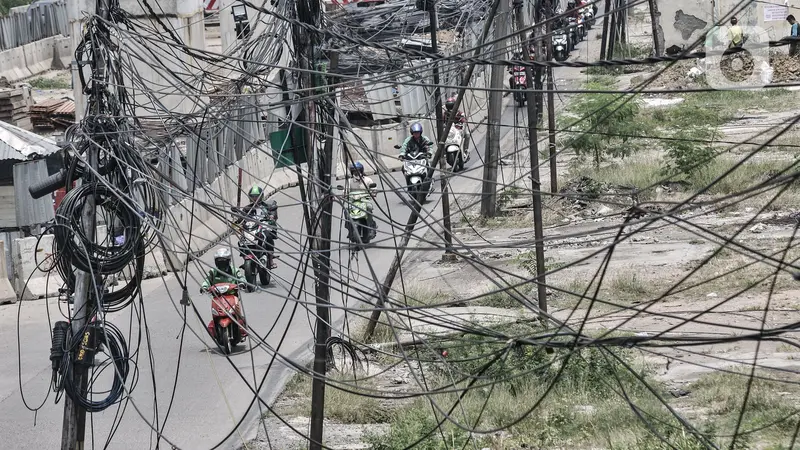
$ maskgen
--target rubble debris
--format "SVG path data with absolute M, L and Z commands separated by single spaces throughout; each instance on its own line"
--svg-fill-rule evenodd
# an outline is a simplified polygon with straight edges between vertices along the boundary
M 28 116 L 27 104 L 24 97 L 23 92 L 21 88 L 13 89 L 0 89 L 0 120 L 26 130 L 31 130 L 31 122 Z
M 41 102 L 34 105 L 30 108 L 30 118 L 35 128 L 46 129 L 65 128 L 74 123 L 75 119 L 75 104 L 73 100 L 66 98 L 60 99 L 52 99 Z

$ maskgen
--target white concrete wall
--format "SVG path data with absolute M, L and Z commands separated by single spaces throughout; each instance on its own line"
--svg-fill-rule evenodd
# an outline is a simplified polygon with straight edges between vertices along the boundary
M 126 86 L 130 86 L 136 103 L 144 106 L 137 109 L 136 114 L 153 116 L 153 110 L 181 114 L 192 113 L 198 109 L 195 89 L 199 88 L 202 80 L 198 71 L 196 59 L 179 48 L 180 44 L 199 50 L 205 50 L 203 4 L 202 0 L 171 0 L 159 2 L 156 10 L 161 20 L 179 40 L 177 44 L 155 17 L 150 17 L 137 0 L 122 0 L 120 6 L 147 27 L 159 30 L 164 39 L 163 44 L 148 40 L 139 43 L 127 38 L 121 42 L 122 52 L 129 58 L 137 74 L 126 79 Z M 187 91 L 193 95 L 185 95 Z

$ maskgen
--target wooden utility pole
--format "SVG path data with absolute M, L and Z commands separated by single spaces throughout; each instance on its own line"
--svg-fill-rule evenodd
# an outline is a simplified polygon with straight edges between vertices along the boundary
M 96 306 L 93 301 L 97 287 L 92 274 L 76 271 L 76 282 L 74 295 L 73 312 L 70 323 L 74 340 L 89 333 L 87 326 Z M 83 450 L 85 440 L 86 410 L 67 394 L 64 407 L 61 450 Z M 103 53 L 94 48 L 92 64 L 92 92 L 89 100 L 91 111 L 95 116 L 103 115 L 103 94 L 106 76 Z M 70 353 L 69 357 L 75 359 L 72 370 L 66 373 L 64 377 L 72 377 L 71 384 L 79 389 L 77 395 L 84 397 L 88 394 L 89 366 L 93 357 L 80 360 L 80 355 Z M 83 231 L 89 242 L 94 241 L 96 229 L 96 207 L 94 197 L 88 196 L 82 212 Z M 86 157 L 92 170 L 89 174 L 96 174 L 99 167 L 99 148 L 93 143 L 88 146 Z M 97 15 L 104 20 L 108 19 L 108 6 L 104 0 L 97 0 L 96 7 Z M 95 38 L 92 45 L 102 45 Z M 88 182 L 87 178 L 82 182 Z
M 393 261 L 382 284 L 381 290 L 376 293 L 376 307 L 372 312 L 364 334 L 364 342 L 368 342 L 373 334 L 381 314 L 382 309 L 389 294 L 395 278 L 400 268 L 403 257 L 421 210 L 421 203 L 417 201 L 406 225 L 405 231 Z M 492 24 L 502 2 L 492 2 L 492 6 L 485 20 L 484 26 L 481 37 L 474 50 L 473 57 L 478 58 L 483 52 L 483 47 L 491 29 Z M 474 71 L 476 64 L 470 63 L 461 81 L 461 86 L 454 107 L 454 111 L 459 109 Z M 442 147 L 437 147 L 437 151 L 430 165 L 435 166 L 442 156 L 443 151 Z M 444 132 L 448 133 L 455 117 L 451 115 L 445 125 Z
M 547 114 L 548 120 L 549 163 L 550 173 L 550 188 L 552 193 L 556 193 L 558 189 L 557 170 L 555 120 L 554 101 L 554 71 L 552 66 L 548 66 L 546 75 L 547 77 L 547 106 L 548 110 Z M 553 0 L 547 0 L 547 10 L 546 34 L 552 40 L 553 27 L 552 26 L 554 14 Z M 552 53 L 553 47 L 551 42 L 546 48 L 547 61 L 551 61 L 553 57 Z
M 542 210 L 541 190 L 538 148 L 538 135 L 537 131 L 538 115 L 533 88 L 532 69 L 526 65 L 528 126 L 530 163 L 531 169 L 533 217 L 534 223 L 536 267 L 537 276 L 536 281 L 539 313 L 542 320 L 546 319 L 547 307 L 544 253 L 544 244 Z M 514 0 L 515 17 L 517 30 L 521 30 L 525 28 L 523 17 L 523 0 Z M 526 61 L 530 60 L 529 42 L 524 33 L 521 40 L 524 44 L 522 49 L 523 57 Z M 541 26 L 535 26 L 534 31 L 534 40 L 541 40 Z M 536 12 L 540 11 L 537 6 Z
M 649 4 L 649 9 L 651 20 L 654 48 L 655 56 L 662 56 L 664 53 L 664 47 L 665 43 L 660 22 L 660 14 L 656 0 L 648 0 Z
M 601 40 L 600 60 L 604 60 L 607 59 L 606 55 L 608 44 L 609 23 L 610 21 L 609 12 L 612 10 L 611 5 L 611 0 L 605 0 L 605 8 L 603 22 L 603 28 Z
M 481 215 L 485 217 L 494 217 L 496 213 L 497 174 L 500 155 L 500 144 L 502 115 L 503 83 L 505 68 L 502 64 L 494 64 L 491 69 L 491 89 L 489 93 L 486 142 L 483 174 L 481 208 Z M 499 13 L 499 20 L 494 21 L 494 43 L 492 55 L 499 57 L 501 53 L 506 51 L 506 38 L 509 34 L 509 19 L 508 21 L 509 5 L 508 0 L 499 0 L 500 4 Z
M 450 202 L 448 184 L 448 177 L 445 176 L 446 170 L 446 165 L 445 158 L 440 158 L 439 163 L 441 178 L 442 202 L 443 221 L 445 248 L 445 253 L 443 256 L 443 261 L 454 261 L 456 257 L 452 249 L 452 240 L 450 206 Z M 437 60 L 433 66 L 434 95 L 436 100 L 435 105 L 435 114 L 437 126 L 437 139 L 438 147 L 437 152 L 442 155 L 444 151 L 444 144 L 447 137 L 444 133 L 444 124 L 442 98 L 440 88 L 439 64 Z M 431 31 L 431 47 L 434 54 L 438 54 L 438 23 L 436 11 L 436 5 L 434 0 L 426 1 L 429 14 L 429 18 Z

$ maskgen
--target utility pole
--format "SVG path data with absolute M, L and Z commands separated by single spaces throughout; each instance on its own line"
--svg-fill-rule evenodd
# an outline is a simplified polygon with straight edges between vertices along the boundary
M 538 111 L 535 102 L 535 96 L 533 89 L 532 71 L 530 66 L 526 66 L 528 127 L 532 190 L 532 200 L 535 238 L 536 272 L 537 294 L 540 319 L 546 320 L 547 306 L 544 255 L 544 244 L 542 210 L 541 189 L 538 150 L 537 115 Z M 518 30 L 524 29 L 523 10 L 523 0 L 514 0 L 516 26 Z M 524 33 L 521 40 L 525 43 L 522 50 L 525 61 L 530 61 L 530 50 Z M 535 26 L 534 31 L 534 39 L 541 40 L 541 36 L 535 36 L 542 26 Z
M 664 52 L 664 48 L 665 42 L 662 33 L 662 28 L 660 24 L 660 13 L 657 5 L 656 0 L 648 0 L 650 13 L 654 46 L 655 56 L 662 56 Z
M 609 26 L 609 30 L 608 49 L 606 53 L 606 59 L 613 59 L 614 52 L 615 42 L 618 38 L 617 32 L 618 22 L 618 1 L 614 0 L 614 11 L 611 15 L 611 21 Z
M 330 259 L 332 224 L 332 205 L 331 186 L 333 166 L 333 149 L 336 123 L 333 119 L 335 108 L 328 107 L 329 117 L 326 127 L 326 140 L 322 154 L 316 158 L 318 183 L 313 187 L 317 192 L 317 206 L 312 217 L 313 231 L 315 235 L 312 258 L 315 275 L 316 315 L 317 315 L 312 388 L 312 406 L 309 450 L 322 450 L 323 434 L 324 407 L 327 365 L 327 342 L 330 332 Z M 335 70 L 338 65 L 339 53 L 335 50 L 330 53 L 330 70 Z M 329 102 L 336 102 L 335 89 L 329 88 Z
M 301 189 L 302 200 L 308 204 L 309 233 L 311 237 L 312 261 L 315 278 L 316 323 L 311 402 L 312 406 L 309 436 L 309 450 L 319 450 L 323 449 L 324 407 L 327 366 L 326 346 L 330 331 L 330 246 L 332 215 L 331 174 L 333 167 L 333 141 L 335 122 L 333 118 L 333 108 L 324 108 L 330 115 L 326 129 L 327 136 L 323 150 L 318 152 L 316 135 L 319 131 L 315 111 L 315 101 L 307 98 L 317 94 L 321 87 L 316 85 L 316 78 L 310 71 L 316 70 L 320 47 L 320 38 L 318 34 L 309 32 L 300 26 L 293 26 L 293 38 L 304 87 L 317 87 L 312 91 L 305 91 L 303 102 L 305 112 L 306 150 L 312 157 L 308 158 L 309 185 L 305 192 Z M 319 0 L 296 0 L 295 4 L 297 17 L 300 22 L 316 28 L 321 22 L 321 6 Z M 330 70 L 335 70 L 338 64 L 338 53 L 333 51 L 330 56 Z M 332 103 L 336 98 L 329 89 L 327 95 Z
M 485 217 L 494 217 L 496 213 L 496 200 L 498 163 L 500 158 L 500 145 L 502 110 L 502 95 L 504 72 L 504 67 L 498 63 L 491 67 L 491 91 L 489 92 L 486 145 L 485 150 L 481 205 L 481 215 Z M 494 50 L 492 54 L 496 57 L 506 50 L 506 38 L 509 34 L 509 22 L 508 17 L 509 5 L 507 0 L 499 0 L 500 4 L 499 13 L 499 20 L 494 20 Z
M 609 23 L 609 13 L 611 10 L 611 0 L 605 0 L 605 6 L 603 22 L 603 28 L 601 40 L 600 60 L 606 60 L 606 55 L 608 43 Z
M 92 300 L 96 294 L 96 281 L 91 274 L 76 270 L 73 314 L 71 320 L 72 338 L 82 336 L 87 332 L 86 328 L 95 308 Z M 67 394 L 64 407 L 61 450 L 84 450 L 86 420 L 86 411 Z M 89 100 L 94 117 L 99 117 L 103 112 L 102 91 L 106 89 L 105 80 L 105 62 L 100 52 L 93 48 L 92 73 L 92 96 Z M 69 354 L 76 359 L 73 369 L 64 375 L 72 378 L 72 385 L 79 388 L 78 396 L 87 396 L 90 361 L 79 361 L 78 355 Z M 96 206 L 93 196 L 88 196 L 81 217 L 86 238 L 94 242 L 96 229 Z M 87 148 L 86 156 L 92 170 L 87 172 L 83 182 L 88 182 L 97 172 L 99 164 L 99 149 L 94 143 Z M 97 15 L 104 20 L 108 20 L 108 6 L 105 0 L 96 0 Z M 99 40 L 92 40 L 92 46 L 99 45 Z
M 554 71 L 552 66 L 547 66 L 547 104 L 549 154 L 549 160 L 551 192 L 555 194 L 558 190 L 556 148 L 555 118 L 554 103 Z M 547 10 L 546 35 L 552 39 L 554 10 L 553 5 L 553 0 L 547 0 Z M 552 52 L 553 48 L 552 43 L 546 46 L 547 61 L 551 61 L 553 58 Z
M 441 260 L 452 262 L 456 260 L 456 256 L 453 252 L 452 247 L 452 235 L 451 226 L 450 203 L 448 184 L 448 177 L 445 176 L 446 170 L 446 165 L 445 158 L 440 158 L 439 163 L 441 178 L 443 225 L 444 230 L 445 252 Z M 447 136 L 444 133 L 444 124 L 442 100 L 440 85 L 439 63 L 436 61 L 433 66 L 434 95 L 436 100 L 435 109 L 435 114 L 437 126 L 437 136 L 438 152 L 443 155 L 444 149 L 444 144 Z M 435 0 L 430 0 L 425 2 L 427 8 L 428 8 L 431 31 L 431 46 L 433 54 L 438 54 L 438 24 Z
M 377 294 L 376 307 L 372 312 L 364 334 L 364 342 L 368 342 L 373 334 L 381 314 L 381 310 L 385 304 L 385 300 L 388 296 L 395 278 L 400 268 L 402 258 L 407 247 L 421 209 L 421 204 L 416 202 L 406 225 L 405 232 L 398 247 L 395 257 L 382 284 L 381 290 Z M 478 58 L 483 52 L 483 46 L 489 34 L 491 27 L 500 5 L 505 2 L 492 2 L 492 6 L 486 18 L 480 39 L 474 50 L 473 57 Z M 461 86 L 454 105 L 454 111 L 459 109 L 474 71 L 476 64 L 470 63 L 461 81 Z M 435 166 L 442 156 L 443 149 L 439 147 L 430 165 Z M 447 119 L 444 132 L 448 132 L 453 123 L 454 117 L 452 116 Z

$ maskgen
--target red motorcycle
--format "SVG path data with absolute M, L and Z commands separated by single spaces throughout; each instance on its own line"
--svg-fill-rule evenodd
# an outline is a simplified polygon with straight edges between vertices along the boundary
M 513 98 L 517 104 L 521 106 L 525 104 L 527 98 L 525 91 L 527 87 L 527 80 L 525 70 L 525 68 L 521 66 L 515 66 L 510 70 L 513 80 L 512 90 L 513 88 Z
M 240 301 L 238 292 L 239 288 L 238 284 L 224 283 L 216 283 L 209 288 L 209 292 L 212 296 L 212 319 L 208 326 L 208 331 L 214 340 L 222 349 L 225 354 L 231 354 L 235 346 L 247 339 L 246 322 L 241 313 Z

